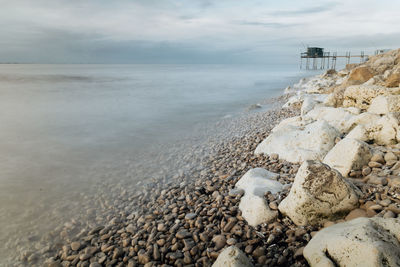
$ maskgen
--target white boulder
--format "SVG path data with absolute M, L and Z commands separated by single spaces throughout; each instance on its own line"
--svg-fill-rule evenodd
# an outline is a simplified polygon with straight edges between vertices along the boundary
M 379 115 L 367 112 L 364 112 L 352 118 L 350 122 L 349 123 L 353 125 L 360 125 L 358 124 L 366 125 L 371 123 L 380 119 L 380 117 Z
M 307 113 L 315 107 L 318 106 L 322 105 L 327 95 L 320 94 L 317 94 L 313 95 L 305 95 L 304 98 L 301 108 L 301 115 L 303 115 Z
M 361 170 L 362 167 L 368 164 L 372 156 L 370 149 L 368 144 L 362 141 L 346 137 L 337 143 L 328 153 L 322 162 L 326 164 L 340 172 L 344 177 L 347 177 L 351 170 Z
M 298 225 L 316 225 L 321 224 L 327 220 L 335 220 L 345 216 L 350 211 L 354 209 L 358 206 L 358 202 L 360 191 L 350 182 L 343 178 L 339 172 L 322 163 L 314 161 L 305 161 L 299 169 L 291 189 L 287 197 L 282 201 L 278 207 L 281 213 L 291 218 L 294 223 Z
M 277 153 L 281 159 L 296 163 L 305 161 L 306 160 L 322 160 L 331 148 L 334 146 L 336 137 L 340 136 L 340 132 L 323 120 L 311 123 L 305 126 L 297 126 L 289 125 L 271 133 L 265 140 L 258 145 L 255 151 L 255 154 L 268 154 Z
M 400 220 L 391 218 L 386 219 L 377 217 L 372 218 L 358 218 L 347 222 L 336 224 L 321 230 L 314 236 L 304 249 L 303 254 L 311 267 L 316 266 L 343 266 L 354 267 L 358 266 L 373 267 L 400 266 Z
M 399 112 L 400 110 L 400 95 L 389 95 L 383 96 L 385 95 L 380 95 L 373 99 L 369 108 L 368 107 L 368 112 L 381 115 L 393 112 Z
M 374 85 L 356 85 L 354 86 L 350 86 L 346 89 L 344 93 L 344 97 L 343 106 L 346 107 L 357 107 L 361 109 L 368 109 L 369 106 L 372 100 L 379 95 L 384 95 L 389 93 L 386 87 Z
M 270 131 L 273 132 L 277 132 L 283 129 L 287 129 L 289 127 L 300 127 L 304 126 L 309 123 L 304 120 L 303 119 L 301 116 L 293 116 L 295 117 L 290 117 L 288 118 L 283 120 Z
M 368 142 L 369 138 L 366 131 L 365 126 L 361 124 L 359 124 L 350 131 L 346 136 L 346 138 L 350 138 L 355 139 L 366 142 L 367 140 Z
M 366 125 L 366 129 L 369 140 L 374 140 L 376 144 L 381 145 L 389 145 L 397 143 L 400 139 L 399 138 L 400 133 L 399 124 L 398 113 L 390 113 L 380 117 L 377 121 L 373 121 Z
M 226 248 L 221 252 L 212 266 L 215 267 L 253 267 L 253 265 L 244 253 L 238 248 L 234 246 L 229 246 L 231 247 Z
M 352 126 L 351 121 L 355 115 L 351 112 L 343 108 L 324 107 L 318 106 L 312 110 L 302 117 L 306 120 L 324 120 L 337 129 L 340 133 L 347 133 Z
M 267 223 L 275 218 L 278 214 L 277 212 L 270 209 L 268 204 L 264 197 L 265 192 L 277 193 L 281 191 L 283 186 L 282 184 L 275 180 L 279 175 L 260 168 L 250 169 L 236 184 L 236 188 L 245 190 L 244 196 L 240 200 L 239 208 L 242 213 L 242 217 L 252 226 L 256 226 L 262 223 Z

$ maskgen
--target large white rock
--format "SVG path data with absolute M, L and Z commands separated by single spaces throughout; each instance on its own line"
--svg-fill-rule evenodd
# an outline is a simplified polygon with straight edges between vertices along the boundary
M 308 95 L 304 95 L 303 104 L 302 102 L 301 111 L 301 115 L 305 115 L 306 114 L 317 106 L 323 106 L 323 104 L 328 95 L 326 94 L 306 94 Z
M 350 122 L 349 123 L 353 125 L 360 125 L 358 124 L 366 125 L 371 123 L 380 119 L 380 117 L 379 115 L 367 112 L 364 112 L 352 118 Z
M 297 126 L 289 125 L 271 133 L 263 142 L 258 145 L 255 151 L 255 154 L 270 154 L 275 153 L 279 154 L 280 158 L 295 163 L 307 160 L 322 160 L 335 143 L 335 138 L 339 136 L 340 132 L 323 120 L 311 123 L 305 126 Z
M 312 110 L 308 112 L 305 116 L 303 116 L 304 120 L 324 120 L 334 127 L 342 133 L 347 133 L 352 126 L 353 126 L 351 122 L 355 114 L 343 108 L 324 107 L 318 106 Z
M 357 107 L 361 109 L 367 109 L 373 99 L 379 95 L 384 95 L 389 93 L 386 87 L 379 86 L 375 85 L 356 85 L 354 86 L 350 86 L 346 89 L 344 93 L 344 97 L 343 106 L 346 107 L 353 107 L 351 106 Z
M 397 143 L 400 139 L 399 138 L 400 133 L 398 113 L 390 113 L 383 116 L 376 120 L 371 122 L 365 126 L 369 140 L 374 140 L 376 144 L 381 145 L 389 145 Z
M 328 153 L 322 162 L 337 170 L 345 177 L 347 177 L 351 170 L 361 170 L 362 167 L 368 164 L 372 156 L 370 149 L 368 144 L 362 141 L 346 137 L 336 144 Z
M 314 236 L 304 249 L 303 254 L 307 260 L 311 267 L 336 266 L 357 267 L 355 266 L 375 267 L 400 266 L 400 219 L 387 219 L 375 217 L 373 218 L 358 218 L 344 223 L 336 224 L 321 230 Z
M 358 125 L 346 136 L 364 141 L 372 140 L 379 145 L 389 145 L 394 144 L 400 141 L 400 134 L 399 119 L 400 113 L 389 113 L 381 117 L 381 116 L 369 112 L 365 112 L 352 118 L 349 123 L 353 125 Z
M 253 265 L 244 253 L 238 248 L 234 246 L 230 246 L 230 247 L 224 249 L 219 255 L 217 259 L 212 266 L 215 267 L 253 267 Z
M 346 138 L 350 138 L 355 139 L 366 142 L 367 141 L 369 140 L 369 136 L 368 136 L 364 125 L 360 124 L 359 124 L 350 131 L 346 136 Z
M 321 224 L 327 220 L 335 220 L 344 216 L 350 211 L 354 209 L 358 206 L 358 202 L 360 191 L 350 182 L 343 178 L 339 172 L 322 163 L 314 161 L 305 161 L 299 169 L 291 189 L 287 197 L 282 201 L 278 207 L 281 213 L 291 218 L 294 223 L 298 225 L 314 225 Z
M 244 195 L 240 201 L 239 208 L 242 213 L 242 217 L 252 226 L 256 226 L 262 223 L 267 223 L 272 220 L 278 215 L 277 211 L 271 210 L 263 195 L 267 192 L 276 193 L 282 190 L 283 185 L 277 181 L 272 179 L 278 177 L 279 175 L 260 168 L 250 169 L 236 184 L 236 187 L 245 191 Z
M 270 131 L 273 132 L 277 132 L 283 129 L 288 129 L 288 127 L 294 127 L 295 130 L 297 126 L 298 127 L 301 127 L 306 125 L 310 123 L 310 122 L 303 120 L 304 119 L 300 116 L 293 116 L 295 117 L 290 117 L 286 119 L 283 120 Z
M 383 96 L 385 95 L 380 95 L 373 99 L 369 108 L 368 107 L 368 112 L 376 114 L 380 114 L 380 115 L 389 113 L 394 112 L 399 112 L 400 110 L 400 95 L 389 95 Z

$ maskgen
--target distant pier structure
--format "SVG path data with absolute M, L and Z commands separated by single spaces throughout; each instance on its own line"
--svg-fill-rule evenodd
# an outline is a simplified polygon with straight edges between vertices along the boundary
M 307 47 L 307 51 L 300 54 L 300 68 L 303 69 L 303 58 L 305 61 L 305 67 L 307 70 L 312 69 L 312 70 L 323 69 L 336 69 L 336 64 L 337 58 L 345 58 L 348 65 L 350 62 L 351 58 L 360 58 L 360 64 L 368 60 L 368 56 L 363 51 L 358 55 L 353 55 L 349 52 L 346 52 L 345 55 L 337 55 L 337 52 L 324 52 L 324 48 L 318 47 Z

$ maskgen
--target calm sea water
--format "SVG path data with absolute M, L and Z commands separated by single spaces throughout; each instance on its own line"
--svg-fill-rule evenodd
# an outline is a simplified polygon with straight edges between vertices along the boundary
M 99 162 L 105 161 L 113 163 L 136 156 L 158 144 L 172 143 L 192 133 L 197 125 L 217 121 L 225 116 L 234 116 L 244 111 L 248 106 L 264 99 L 280 95 L 285 87 L 312 73 L 299 72 L 298 66 L 266 66 L 212 65 L 0 65 L 0 230 L 0 240 L 3 244 L 11 238 L 26 234 L 38 224 L 44 224 L 51 228 L 51 221 L 57 222 L 51 212 L 60 202 L 65 203 L 77 197 L 73 194 L 87 190 L 89 184 L 96 182 L 96 175 L 104 175 L 104 170 L 96 169 Z

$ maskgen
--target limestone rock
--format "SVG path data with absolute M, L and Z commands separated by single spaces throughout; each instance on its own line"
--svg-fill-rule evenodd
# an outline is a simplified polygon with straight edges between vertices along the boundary
M 292 187 L 287 197 L 280 203 L 279 208 L 280 212 L 290 217 L 295 224 L 300 225 L 314 225 L 321 224 L 327 220 L 335 220 L 343 217 L 350 211 L 354 209 L 358 206 L 359 190 L 349 182 L 345 180 L 339 172 L 322 163 L 314 161 L 305 161 L 300 167 L 296 176 Z
M 384 87 L 375 85 L 357 85 L 355 86 L 350 86 L 345 89 L 344 93 L 344 97 L 343 106 L 346 107 L 353 107 L 351 106 L 357 107 L 361 109 L 368 109 L 371 102 L 376 96 L 382 95 L 389 94 L 388 90 Z
M 368 141 L 368 138 L 366 130 L 364 125 L 360 124 L 359 124 L 350 131 L 346 136 L 346 138 L 350 138 L 355 139 L 362 141 Z
M 351 170 L 361 170 L 363 166 L 367 165 L 370 160 L 372 155 L 368 144 L 362 141 L 350 138 L 344 138 L 332 148 L 325 157 L 323 163 L 324 163 L 337 170 L 345 177 L 347 177 Z
M 283 120 L 270 131 L 273 132 L 278 132 L 283 129 L 286 129 L 291 126 L 297 127 L 301 127 L 304 126 L 309 123 L 304 120 L 303 119 L 301 116 L 295 116 Z
M 323 107 L 317 107 L 307 113 L 304 117 L 305 120 L 324 120 L 337 129 L 340 133 L 347 133 L 352 125 L 352 120 L 355 115 L 347 110 L 343 108 Z
M 388 145 L 397 143 L 400 139 L 399 118 L 398 120 L 399 113 L 390 113 L 383 116 L 377 120 L 370 123 L 366 125 L 366 129 L 369 140 L 374 140 L 376 144 L 381 145 Z
M 351 71 L 348 78 L 347 83 L 352 85 L 361 84 L 367 81 L 373 77 L 374 75 L 373 70 L 367 66 L 361 66 L 351 70 Z
M 284 159 L 290 162 L 302 162 L 306 160 L 322 160 L 329 150 L 334 146 L 336 137 L 340 136 L 340 132 L 330 125 L 325 121 L 317 121 L 304 126 L 295 126 L 289 125 L 282 127 L 278 130 L 273 132 L 261 143 L 257 147 L 254 154 L 268 154 L 277 153 L 281 159 Z
M 373 99 L 369 108 L 368 107 L 368 112 L 381 115 L 393 112 L 399 112 L 400 110 L 400 95 L 380 95 Z
M 386 80 L 385 85 L 387 87 L 393 88 L 391 87 L 399 87 L 400 81 L 400 73 L 398 72 L 394 72 L 396 73 L 392 73 Z
M 270 209 L 268 204 L 264 197 L 265 192 L 277 193 L 282 190 L 283 186 L 282 184 L 275 180 L 279 175 L 260 168 L 256 168 L 248 171 L 236 184 L 236 188 L 245 190 L 245 193 L 240 202 L 239 207 L 242 213 L 243 218 L 252 226 L 256 226 L 262 223 L 267 223 L 276 217 L 278 213 Z
M 343 223 L 336 224 L 320 231 L 315 235 L 304 249 L 303 254 L 311 266 L 363 266 L 367 267 L 388 266 L 400 266 L 400 219 L 387 218 L 389 219 L 374 217 L 376 218 L 359 218 Z
M 215 267 L 253 267 L 253 265 L 243 252 L 238 248 L 235 246 L 231 246 L 229 247 L 224 249 L 220 254 L 217 259 L 212 266 Z

